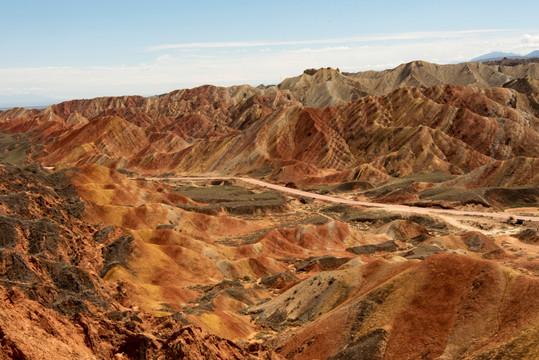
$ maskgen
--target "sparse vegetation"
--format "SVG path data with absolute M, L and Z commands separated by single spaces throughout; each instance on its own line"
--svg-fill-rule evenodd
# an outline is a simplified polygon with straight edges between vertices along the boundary
M 40 145 L 35 145 L 30 142 L 27 138 L 27 134 L 0 134 L 0 163 L 11 163 L 17 165 L 21 165 L 29 160 L 27 153 L 31 152 L 33 146 L 39 148 L 43 147 Z
M 175 192 L 186 196 L 198 202 L 209 204 L 212 203 L 235 202 L 242 201 L 256 201 L 279 200 L 283 199 L 282 195 L 276 191 L 271 191 L 255 192 L 240 186 L 232 185 L 217 185 L 195 186 L 191 186 L 179 186 L 174 189 Z
M 202 203 L 207 205 L 196 206 L 192 205 L 184 205 L 178 206 L 183 209 L 208 214 L 215 215 L 225 211 L 231 214 L 240 215 L 244 215 L 274 212 L 283 212 L 286 208 L 286 199 L 279 193 L 275 191 L 271 191 L 255 192 L 245 188 L 227 183 L 219 185 L 206 184 L 205 186 L 195 186 L 187 185 L 176 187 L 175 192 L 186 196 L 197 202 Z
M 463 205 L 470 204 L 476 204 L 481 205 L 485 207 L 489 207 L 492 205 L 483 197 L 484 189 L 464 189 L 434 188 L 425 190 L 418 194 L 421 200 L 428 200 L 433 201 L 440 200 L 452 202 L 456 202 Z

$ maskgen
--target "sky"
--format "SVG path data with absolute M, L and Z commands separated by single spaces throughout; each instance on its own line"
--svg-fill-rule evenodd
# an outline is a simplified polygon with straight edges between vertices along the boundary
M 298 75 L 308 68 L 331 67 L 350 72 L 387 69 L 412 60 L 422 60 L 439 63 L 457 63 L 494 51 L 500 51 L 526 54 L 539 48 L 539 1 L 471 1 L 390 1 L 304 0 L 240 1 L 233 0 L 147 1 L 130 0 L 58 1 L 0 0 L 0 98 L 18 101 L 26 96 L 45 101 L 123 95 L 151 95 L 207 84 L 226 86 L 237 84 L 277 84 L 285 78 Z

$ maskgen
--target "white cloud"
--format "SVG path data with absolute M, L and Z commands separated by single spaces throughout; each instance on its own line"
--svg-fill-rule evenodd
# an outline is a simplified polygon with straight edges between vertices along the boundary
M 309 45 L 319 45 L 368 42 L 379 41 L 404 40 L 417 40 L 439 38 L 452 38 L 477 34 L 493 33 L 502 31 L 503 30 L 485 29 L 480 30 L 448 31 L 418 32 L 412 32 L 389 34 L 362 36 L 326 39 L 291 41 L 255 41 L 217 42 L 204 42 L 188 43 L 166 44 L 157 45 L 146 48 L 147 51 L 157 51 L 175 49 L 202 49 L 209 48 L 250 47 L 288 46 Z
M 284 50 L 284 52 L 292 54 L 297 53 L 319 53 L 336 52 L 350 50 L 354 48 L 347 46 L 340 46 L 339 47 L 335 47 L 313 48 L 303 48 L 291 50 Z
M 174 60 L 170 54 L 165 54 L 156 58 L 156 63 L 161 64 L 167 64 Z
M 539 34 L 524 34 L 521 39 L 520 45 L 517 48 L 520 53 L 524 55 L 525 54 L 529 53 L 531 51 L 538 50 L 539 48 Z
M 539 44 L 539 34 L 532 35 L 528 34 L 524 34 L 522 40 L 522 42 L 527 43 L 532 43 L 536 45 Z

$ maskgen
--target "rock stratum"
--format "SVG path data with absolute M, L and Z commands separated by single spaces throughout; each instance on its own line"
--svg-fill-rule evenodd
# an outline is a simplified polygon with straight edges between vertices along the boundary
M 311 69 L 276 86 L 197 87 L 151 97 L 129 96 L 67 101 L 41 110 L 15 108 L 0 113 L 0 299 L 0 358 L 11 359 L 443 359 L 530 359 L 539 357 L 539 246 L 537 242 L 539 221 L 521 219 L 539 219 L 539 149 L 538 62 L 440 65 L 418 61 L 380 72 L 341 73 L 338 69 Z M 329 202 L 259 187 L 236 179 L 240 175 L 344 199 L 426 208 L 420 213 L 396 207 L 374 208 Z M 428 212 L 430 208 L 474 211 L 468 215 Z M 487 214 L 504 211 L 515 218 L 496 219 Z

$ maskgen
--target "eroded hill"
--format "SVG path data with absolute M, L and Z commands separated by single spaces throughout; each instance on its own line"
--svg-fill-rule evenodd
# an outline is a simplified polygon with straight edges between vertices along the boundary
M 55 105 L 39 113 L 31 112 L 11 118 L 10 112 L 3 113 L 0 129 L 9 134 L 23 133 L 36 145 L 27 152 L 48 166 L 78 166 L 91 163 L 148 174 L 174 173 L 179 174 L 195 174 L 210 173 L 224 175 L 250 174 L 279 182 L 293 183 L 299 186 L 353 180 L 364 180 L 376 184 L 386 180 L 391 176 L 401 176 L 435 171 L 462 176 L 460 186 L 516 186 L 539 183 L 536 170 L 539 153 L 539 119 L 532 114 L 524 94 L 506 88 L 476 89 L 461 86 L 443 85 L 422 90 L 411 87 L 401 88 L 383 96 L 367 96 L 344 105 L 320 109 L 306 107 L 290 99 L 289 93 L 281 91 L 260 95 L 230 97 L 230 88 L 204 87 L 171 94 L 158 99 L 142 98 L 106 98 Z M 512 168 L 511 176 L 496 177 L 491 168 Z M 473 178 L 463 176 L 472 172 Z
M 538 212 L 539 192 L 539 120 L 537 116 L 537 63 L 512 66 L 475 64 L 443 65 L 415 62 L 384 72 L 344 74 L 332 69 L 309 70 L 274 87 L 200 87 L 147 98 L 132 96 L 69 101 L 41 110 L 12 109 L 0 113 L 0 263 L 0 288 L 4 304 L 0 312 L 0 353 L 5 359 L 80 358 L 304 359 L 539 358 L 539 278 Z M 238 179 L 241 175 L 309 192 L 289 192 Z

